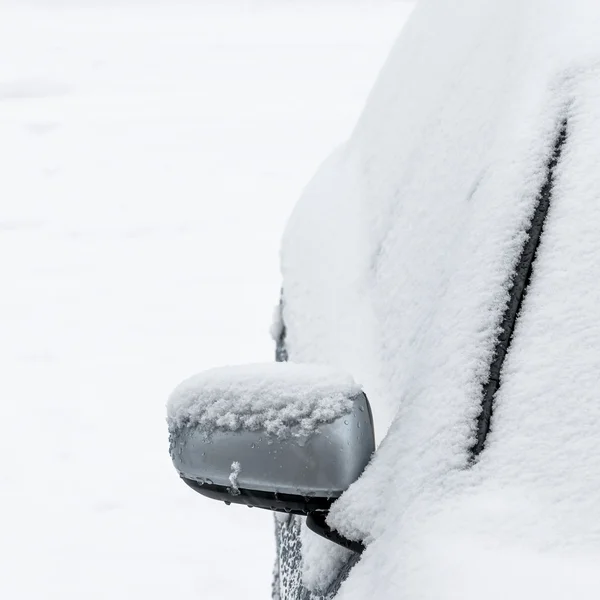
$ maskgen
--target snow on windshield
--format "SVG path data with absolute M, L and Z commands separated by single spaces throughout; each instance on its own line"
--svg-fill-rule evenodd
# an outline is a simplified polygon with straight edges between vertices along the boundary
M 319 425 L 331 422 L 351 411 L 353 399 L 361 392 L 361 388 L 349 375 L 327 367 L 289 363 L 269 363 L 226 367 L 209 370 L 189 378 L 175 389 L 168 402 L 168 423 L 171 430 L 192 424 L 209 433 L 216 429 L 234 431 L 242 428 L 253 431 L 260 430 L 281 437 L 292 435 L 304 436 L 313 433 Z
M 369 548 L 340 591 L 340 598 L 480 598 L 484 586 L 487 598 L 567 597 L 575 568 L 587 585 L 576 585 L 578 597 L 598 597 L 600 577 L 592 567 L 600 557 L 600 479 L 598 369 L 600 362 L 600 245 L 597 233 L 600 216 L 600 112 L 600 6 L 595 1 L 489 0 L 424 0 L 419 3 L 384 68 L 352 137 L 322 166 L 295 209 L 285 234 L 282 258 L 286 344 L 291 359 L 335 365 L 353 373 L 363 383 L 374 410 L 377 432 L 386 437 L 365 473 L 334 506 L 328 521 L 346 536 L 367 541 Z M 504 366 L 487 445 L 474 467 L 470 461 L 477 417 L 514 271 L 548 170 L 547 165 L 566 120 L 566 140 L 553 182 L 549 210 L 530 285 Z M 323 566 L 326 555 L 308 550 L 305 561 Z M 306 568 L 307 582 L 318 588 L 313 568 Z

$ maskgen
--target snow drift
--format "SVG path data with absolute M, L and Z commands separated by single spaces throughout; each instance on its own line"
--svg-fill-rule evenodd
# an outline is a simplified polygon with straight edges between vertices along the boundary
M 600 592 L 600 573 L 593 566 L 600 558 L 600 477 L 598 377 L 600 355 L 600 169 L 600 5 L 590 0 L 421 0 L 383 70 L 354 133 L 321 168 L 296 207 L 285 234 L 282 253 L 287 347 L 291 360 L 327 364 L 352 372 L 363 384 L 374 409 L 377 433 L 387 434 L 362 478 L 335 504 L 328 521 L 347 536 L 369 542 L 368 549 L 340 591 L 341 600 L 376 598 L 479 598 L 484 585 L 493 598 L 568 597 L 571 589 L 581 598 L 596 598 Z M 512 279 L 557 138 L 566 120 L 567 138 L 555 175 L 550 206 L 531 281 L 504 366 L 486 448 L 473 466 L 469 459 L 482 397 Z M 305 582 L 314 588 L 324 585 L 339 556 L 327 557 L 312 549 L 305 553 Z

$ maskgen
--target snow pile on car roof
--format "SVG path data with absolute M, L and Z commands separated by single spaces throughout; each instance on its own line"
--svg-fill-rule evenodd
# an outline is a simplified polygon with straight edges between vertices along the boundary
M 319 425 L 331 422 L 352 410 L 352 399 L 361 393 L 361 387 L 348 375 L 333 368 L 291 363 L 269 363 L 261 364 L 225 367 L 205 371 L 186 380 L 175 389 L 168 401 L 168 422 L 170 430 L 186 426 L 196 426 L 210 434 L 215 429 L 233 431 L 243 428 L 254 431 L 261 430 L 280 437 L 290 435 L 307 435 L 315 431 Z
M 599 597 L 600 570 L 591 567 L 600 559 L 600 401 L 600 235 L 600 4 L 594 0 L 421 0 L 383 70 L 353 135 L 323 166 L 296 207 L 285 235 L 282 257 L 287 351 L 292 360 L 336 365 L 361 379 L 373 406 L 378 434 L 388 434 L 362 476 L 334 506 L 328 521 L 346 536 L 367 541 L 370 545 L 339 594 L 341 599 L 454 598 L 511 598 Z M 531 280 L 501 376 L 486 448 L 474 464 L 471 453 L 481 401 L 514 273 L 536 205 L 548 177 L 548 164 L 565 123 L 567 135 L 551 188 L 550 206 Z M 326 556 L 305 554 L 305 561 L 325 565 Z M 306 582 L 317 588 L 321 582 L 308 569 Z M 574 584 L 573 569 L 586 585 Z

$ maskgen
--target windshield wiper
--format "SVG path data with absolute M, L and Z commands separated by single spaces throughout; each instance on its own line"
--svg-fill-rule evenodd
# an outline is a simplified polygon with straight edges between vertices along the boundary
M 504 361 L 510 347 L 517 319 L 531 280 L 532 268 L 550 206 L 556 171 L 567 137 L 567 119 L 562 124 L 546 168 L 547 172 L 545 181 L 540 191 L 535 210 L 527 234 L 527 239 L 513 273 L 509 299 L 502 317 L 500 333 L 496 341 L 493 359 L 490 365 L 488 381 L 482 387 L 481 411 L 477 421 L 475 444 L 470 448 L 470 463 L 474 461 L 484 449 L 491 422 L 494 406 L 494 400 L 501 383 L 500 378 Z

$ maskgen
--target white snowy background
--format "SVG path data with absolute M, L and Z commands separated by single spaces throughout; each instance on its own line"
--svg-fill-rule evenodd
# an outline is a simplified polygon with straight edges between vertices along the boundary
M 178 481 L 168 455 L 164 402 L 172 388 L 191 373 L 223 364 L 272 360 L 273 348 L 267 332 L 279 288 L 278 253 L 280 237 L 292 205 L 322 159 L 349 134 L 378 71 L 411 6 L 393 1 L 172 3 L 168 2 L 0 2 L 0 545 L 0 599 L 34 599 L 268 598 L 274 550 L 271 514 L 204 501 Z

